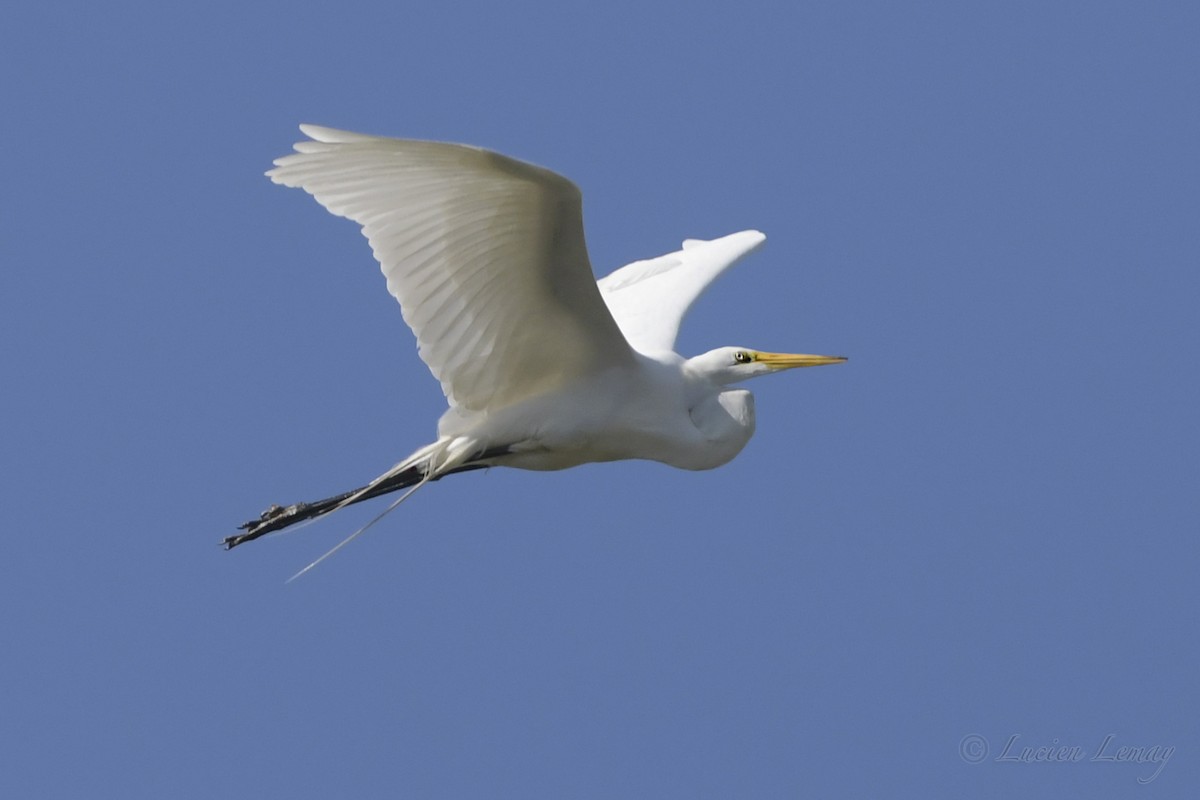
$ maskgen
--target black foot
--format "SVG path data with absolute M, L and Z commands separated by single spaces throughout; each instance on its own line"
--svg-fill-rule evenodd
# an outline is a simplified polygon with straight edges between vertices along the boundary
M 317 503 L 299 503 L 288 506 L 273 505 L 264 511 L 258 519 L 248 521 L 240 525 L 238 529 L 246 532 L 226 537 L 222 542 L 226 551 L 246 542 L 252 541 L 267 534 L 328 511 L 350 493 L 339 498 L 333 502 L 328 500 Z

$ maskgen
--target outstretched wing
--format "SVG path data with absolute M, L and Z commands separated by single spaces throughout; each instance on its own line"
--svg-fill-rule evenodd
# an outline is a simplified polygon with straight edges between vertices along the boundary
M 304 189 L 331 213 L 358 221 L 417 341 L 420 355 L 440 383 L 451 407 L 467 410 L 495 410 L 634 357 L 598 292 L 585 246 L 580 193 L 575 184 L 550 171 L 478 148 L 452 144 L 376 137 L 302 124 L 301 131 L 312 139 L 295 145 L 296 153 L 277 159 L 267 175 L 276 183 Z
M 679 251 L 653 259 L 635 262 L 615 271 L 598 282 L 604 300 L 628 342 L 640 352 L 673 351 L 682 319 L 693 304 L 716 278 L 735 263 L 763 243 L 765 235 L 751 229 L 710 241 L 686 240 Z

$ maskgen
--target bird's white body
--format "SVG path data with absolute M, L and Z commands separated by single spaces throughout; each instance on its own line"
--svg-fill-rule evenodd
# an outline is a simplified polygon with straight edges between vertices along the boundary
M 439 439 L 462 437 L 474 440 L 479 451 L 506 444 L 512 451 L 496 463 L 533 470 L 558 470 L 585 463 L 632 459 L 648 459 L 691 470 L 711 469 L 727 462 L 739 453 L 753 434 L 755 424 L 753 398 L 746 389 L 729 389 L 712 382 L 706 375 L 687 369 L 687 361 L 674 354 L 645 355 L 636 353 L 633 369 L 607 369 L 569 387 L 541 394 L 494 412 L 465 414 L 451 408 L 439 421 Z
M 488 151 L 462 145 L 382 138 L 312 126 L 300 126 L 311 139 L 295 145 L 296 153 L 277 159 L 268 176 L 277 183 L 305 189 L 332 213 L 358 221 L 417 340 L 419 353 L 442 386 L 450 407 L 438 422 L 438 440 L 407 457 L 359 494 L 395 476 L 420 474 L 422 481 L 474 466 L 502 465 L 535 470 L 563 469 L 588 462 L 646 458 L 690 470 L 717 468 L 737 455 L 755 432 L 754 402 L 750 392 L 730 385 L 775 370 L 843 361 L 833 357 L 768 353 L 726 346 L 687 360 L 673 350 L 680 323 L 693 303 L 718 276 L 766 239 L 760 232 L 744 231 L 710 241 L 687 240 L 679 251 L 631 264 L 596 282 L 586 253 L 579 188 L 559 174 Z

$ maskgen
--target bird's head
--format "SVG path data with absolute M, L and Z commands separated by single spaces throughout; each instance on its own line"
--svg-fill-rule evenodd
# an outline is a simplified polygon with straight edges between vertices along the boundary
M 846 357 L 803 354 L 791 354 L 763 352 L 744 347 L 722 347 L 687 360 L 687 369 L 720 385 L 728 385 L 751 378 L 788 369 L 842 363 L 846 361 Z

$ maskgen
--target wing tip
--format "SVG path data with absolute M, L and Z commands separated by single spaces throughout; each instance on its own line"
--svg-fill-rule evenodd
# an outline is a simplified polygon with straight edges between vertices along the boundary
M 720 243 L 738 244 L 749 250 L 757 247 L 765 241 L 766 236 L 763 232 L 753 229 L 748 229 L 711 240 L 689 239 L 683 240 L 682 249 L 686 250 L 697 246 Z
M 308 123 L 301 123 L 298 127 L 308 139 L 295 143 L 292 148 L 301 155 L 314 153 L 327 152 L 331 149 L 328 145 L 335 145 L 374 141 L 379 137 Z M 289 154 L 273 160 L 273 168 L 263 174 L 275 183 L 290 186 L 297 186 L 280 173 L 294 163 L 293 160 L 296 156 Z
M 369 135 L 308 123 L 301 123 L 299 127 L 300 131 L 314 141 L 331 144 L 366 141 L 377 138 Z

